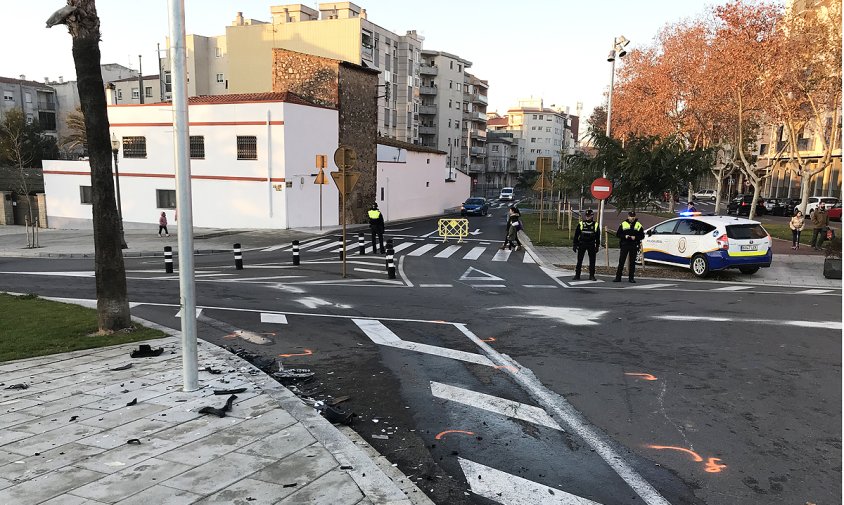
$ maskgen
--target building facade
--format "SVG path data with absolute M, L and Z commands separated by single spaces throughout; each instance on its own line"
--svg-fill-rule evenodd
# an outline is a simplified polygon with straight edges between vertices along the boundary
M 467 72 L 464 77 L 463 96 L 463 122 L 464 138 L 466 139 L 465 148 L 462 152 L 465 160 L 468 173 L 476 178 L 490 168 L 486 162 L 487 151 L 486 147 L 487 139 L 487 123 L 488 85 L 487 81 L 481 80 Z
M 163 101 L 161 93 L 159 74 L 143 76 L 141 80 L 137 77 L 133 77 L 110 81 L 106 84 L 113 86 L 113 92 L 111 105 L 141 104 L 141 94 L 143 94 L 143 103 L 159 103 Z M 141 89 L 141 81 L 143 85 L 143 89 Z
M 57 114 L 58 104 L 55 90 L 47 84 L 28 80 L 22 74 L 19 79 L 0 77 L 0 91 L 3 100 L 0 106 L 0 122 L 4 119 L 7 113 L 12 110 L 18 110 L 22 112 L 27 122 L 38 122 L 45 134 L 54 137 L 58 137 Z

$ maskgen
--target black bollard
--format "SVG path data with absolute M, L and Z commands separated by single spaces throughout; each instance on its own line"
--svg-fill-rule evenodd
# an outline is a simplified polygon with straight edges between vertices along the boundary
M 387 269 L 388 279 L 396 279 L 396 270 L 393 258 L 395 253 L 391 247 L 386 250 L 387 265 Z
M 359 252 L 360 255 L 365 255 L 365 244 L 364 233 L 360 232 L 358 236 L 358 240 Z
M 299 265 L 300 263 L 300 256 L 299 241 L 297 240 L 293 240 L 293 265 Z
M 237 270 L 242 270 L 243 268 L 241 245 L 240 243 L 235 243 L 233 246 L 234 257 L 235 261 L 235 266 Z
M 339 255 L 339 259 L 342 260 L 344 259 L 344 248 L 345 244 L 342 236 L 338 236 L 337 238 L 339 246 L 340 246 Z
M 164 253 L 165 273 L 173 273 L 173 255 L 171 246 L 164 246 Z
M 386 242 L 386 251 L 392 251 L 393 249 L 393 240 L 391 239 L 387 239 Z M 386 259 L 385 258 L 385 263 L 389 269 L 389 265 L 390 261 Z

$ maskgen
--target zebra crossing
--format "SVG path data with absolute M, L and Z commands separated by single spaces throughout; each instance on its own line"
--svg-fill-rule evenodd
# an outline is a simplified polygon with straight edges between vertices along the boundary
M 401 253 L 406 256 L 417 257 L 428 256 L 439 259 L 447 259 L 451 258 L 472 261 L 487 259 L 494 262 L 506 262 L 511 260 L 529 264 L 537 263 L 533 257 L 525 251 L 521 255 L 509 249 L 500 249 L 496 244 L 448 244 L 440 242 L 421 242 L 417 240 L 407 239 L 396 243 L 393 248 L 394 253 L 397 257 Z M 341 242 L 335 239 L 321 238 L 299 244 L 300 254 L 318 253 L 337 254 L 342 250 Z M 276 245 L 261 249 L 261 252 L 292 252 L 292 245 Z M 359 244 L 356 238 L 345 242 L 348 256 L 357 255 Z M 370 243 L 366 242 L 366 250 L 371 254 Z

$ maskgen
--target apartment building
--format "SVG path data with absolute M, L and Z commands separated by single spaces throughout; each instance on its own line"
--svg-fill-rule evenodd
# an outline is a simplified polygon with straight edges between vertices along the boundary
M 500 130 L 502 131 L 488 131 L 486 146 L 487 154 L 485 176 L 480 180 L 486 187 L 494 189 L 515 185 L 519 175 L 525 171 L 524 139 L 519 136 L 520 132 Z
M 47 84 L 29 80 L 24 75 L 20 75 L 19 79 L 0 77 L 0 92 L 4 98 L 0 107 L 0 120 L 4 119 L 7 112 L 16 109 L 22 111 L 28 122 L 38 121 L 45 134 L 57 137 L 57 103 L 55 90 Z
M 187 52 L 190 95 L 267 92 L 272 90 L 272 49 L 280 48 L 348 62 L 381 71 L 377 88 L 372 90 L 373 99 L 377 99 L 379 134 L 411 143 L 419 143 L 419 65 L 423 39 L 414 29 L 401 36 L 368 20 L 366 10 L 351 2 L 319 3 L 318 10 L 301 4 L 271 6 L 271 22 L 247 18 L 239 11 L 232 24 L 225 28 L 225 35 L 211 37 L 188 35 Z M 170 68 L 166 57 L 162 62 L 162 68 Z M 165 86 L 170 73 L 165 70 Z
M 419 71 L 421 82 L 420 93 L 421 101 L 419 110 L 420 124 L 420 143 L 424 146 L 436 149 L 447 153 L 447 167 L 454 169 L 458 168 L 467 172 L 464 151 L 466 135 L 462 126 L 464 119 L 464 93 L 465 69 L 472 65 L 469 61 L 447 52 L 428 50 L 421 50 L 422 60 Z
M 463 90 L 464 94 L 463 101 L 463 124 L 464 136 L 466 140 L 465 149 L 462 154 L 467 161 L 467 167 L 470 175 L 483 173 L 489 168 L 486 162 L 487 152 L 486 146 L 487 140 L 487 125 L 488 83 L 469 73 L 465 73 Z
M 112 86 L 113 93 L 112 98 L 113 102 L 109 102 L 110 105 L 138 104 L 143 103 L 159 103 L 163 101 L 161 95 L 160 76 L 158 74 L 143 76 L 140 81 L 138 77 L 132 77 L 110 81 L 106 86 Z M 141 93 L 143 93 L 143 102 L 141 102 Z M 143 84 L 143 91 L 140 85 L 141 81 Z

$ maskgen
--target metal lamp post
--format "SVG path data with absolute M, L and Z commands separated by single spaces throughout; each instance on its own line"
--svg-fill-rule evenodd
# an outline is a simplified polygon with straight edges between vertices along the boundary
M 120 144 L 114 133 L 112 133 L 111 140 L 112 151 L 114 160 L 115 177 L 116 185 L 116 195 L 118 216 L 120 225 L 120 233 L 121 249 L 127 249 L 128 247 L 125 240 L 122 215 L 121 195 L 118 160 L 118 155 Z
M 624 57 L 627 53 L 624 48 L 631 42 L 622 35 L 613 39 L 613 46 L 606 60 L 611 63 L 611 79 L 608 96 L 607 111 L 606 136 L 610 139 L 611 133 L 611 123 L 612 101 L 614 83 L 615 65 L 616 58 Z M 603 220 L 605 201 L 601 199 L 599 215 L 599 230 L 603 231 Z M 603 167 L 603 177 L 606 178 L 606 166 Z

